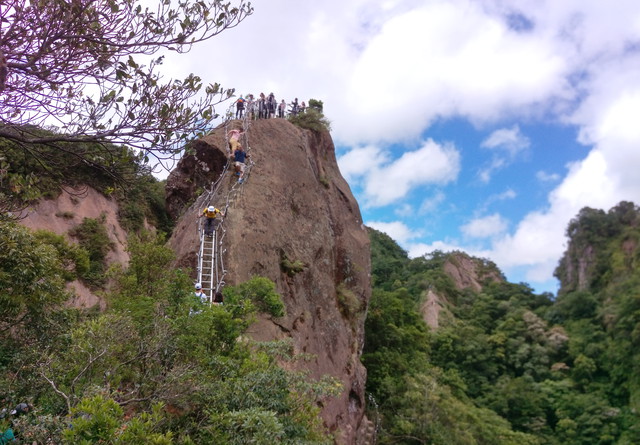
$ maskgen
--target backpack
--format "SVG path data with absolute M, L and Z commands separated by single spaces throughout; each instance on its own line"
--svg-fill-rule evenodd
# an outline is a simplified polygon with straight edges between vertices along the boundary
M 5 433 L 0 433 L 0 445 L 10 444 L 8 443 L 15 441 L 15 437 L 12 429 L 10 428 L 3 432 Z

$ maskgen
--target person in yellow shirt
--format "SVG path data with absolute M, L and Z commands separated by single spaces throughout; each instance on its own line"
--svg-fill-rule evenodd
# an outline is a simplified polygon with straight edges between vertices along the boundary
M 202 213 L 199 217 L 206 217 L 205 228 L 205 235 L 209 236 L 213 236 L 213 231 L 217 228 L 223 216 L 221 211 L 213 206 L 208 206 L 210 207 L 205 208 Z

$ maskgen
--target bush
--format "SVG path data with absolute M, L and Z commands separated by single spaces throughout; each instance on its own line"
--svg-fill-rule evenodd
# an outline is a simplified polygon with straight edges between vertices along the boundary
M 89 254 L 89 270 L 80 277 L 90 284 L 98 287 L 103 285 L 105 281 L 106 259 L 107 253 L 112 249 L 113 244 L 109 238 L 107 231 L 104 225 L 105 219 L 104 214 L 100 219 L 84 218 L 83 222 L 69 231 L 69 235 L 78 239 L 80 246 L 84 248 Z
M 264 277 L 254 276 L 248 281 L 237 286 L 226 288 L 226 301 L 230 304 L 239 304 L 243 300 L 249 300 L 261 311 L 269 314 L 275 317 L 280 317 L 285 315 L 285 307 L 281 297 L 276 291 L 274 282 Z
M 296 126 L 318 132 L 331 130 L 331 126 L 330 121 L 326 118 L 322 112 L 314 108 L 308 108 L 305 112 L 290 116 L 288 120 Z

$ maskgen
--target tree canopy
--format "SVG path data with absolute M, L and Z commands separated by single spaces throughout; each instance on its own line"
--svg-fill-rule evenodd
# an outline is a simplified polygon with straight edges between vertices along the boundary
M 102 145 L 102 158 L 97 160 L 93 152 L 89 162 L 103 166 L 120 155 L 119 144 L 140 150 L 142 158 L 152 155 L 163 161 L 175 159 L 188 140 L 205 132 L 215 117 L 215 105 L 233 95 L 233 89 L 226 90 L 216 83 L 206 85 L 200 77 L 191 73 L 185 79 L 163 81 L 159 68 L 163 61 L 162 51 L 188 52 L 193 46 L 237 25 L 254 11 L 249 2 L 239 0 L 234 4 L 217 0 L 158 1 L 153 7 L 141 0 L 7 0 L 0 3 L 0 139 L 16 141 L 32 156 L 46 164 L 47 158 L 37 143 L 72 153 L 79 158 L 85 158 L 86 142 L 111 143 Z M 79 148 L 64 143 L 84 142 Z M 48 128 L 51 132 L 43 133 L 36 128 Z
M 365 325 L 365 344 L 362 359 L 368 371 L 367 390 L 370 395 L 369 417 L 378 420 L 378 444 L 437 444 L 640 444 L 639 400 L 640 284 L 637 267 L 640 256 L 640 209 L 632 203 L 622 202 L 607 212 L 586 208 L 568 225 L 569 247 L 556 273 L 564 286 L 555 300 L 550 293 L 536 294 L 525 284 L 515 284 L 500 280 L 485 283 L 480 291 L 456 288 L 443 266 L 449 254 L 438 253 L 428 257 L 410 259 L 390 237 L 370 229 L 372 259 L 372 297 Z M 422 318 L 428 288 L 438 294 L 441 313 L 438 328 L 429 329 Z M 586 257 L 583 286 L 576 290 L 575 269 Z

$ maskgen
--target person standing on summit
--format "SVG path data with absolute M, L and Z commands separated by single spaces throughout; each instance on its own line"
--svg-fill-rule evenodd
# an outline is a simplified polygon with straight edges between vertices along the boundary
M 271 92 L 267 98 L 267 102 L 268 118 L 272 118 L 276 116 L 276 114 L 277 102 L 273 92 Z
M 245 106 L 245 101 L 242 94 L 236 102 L 236 116 L 235 114 L 236 119 L 242 119 Z

